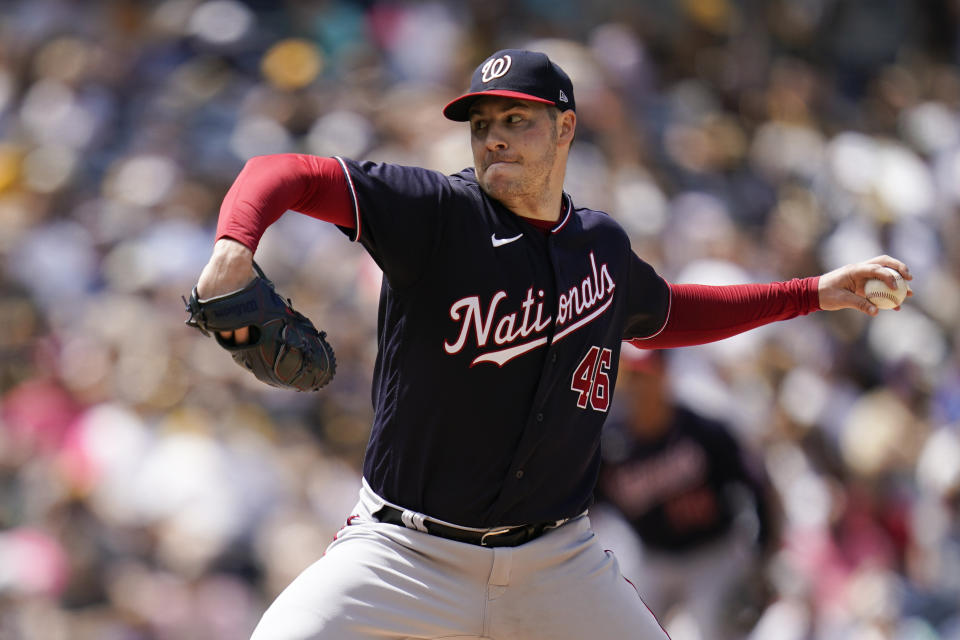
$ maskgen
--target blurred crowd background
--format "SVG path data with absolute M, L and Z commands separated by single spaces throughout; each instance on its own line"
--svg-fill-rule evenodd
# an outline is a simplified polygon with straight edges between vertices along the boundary
M 610 212 L 629 231 L 636 251 L 671 281 L 717 284 L 790 279 L 889 252 L 911 265 L 915 295 L 900 312 L 815 314 L 715 344 L 676 351 L 670 363 L 677 398 L 735 426 L 739 439 L 761 453 L 785 508 L 783 541 L 766 569 L 773 591 L 749 636 L 756 640 L 957 640 L 960 636 L 960 312 L 960 8 L 955 0 L 470 0 L 439 2 L 315 0 L 0 0 L 0 637 L 4 640 L 236 639 L 246 637 L 271 599 L 325 548 L 355 502 L 359 466 L 371 419 L 370 388 L 380 273 L 366 255 L 332 227 L 290 212 L 269 230 L 257 255 L 264 269 L 331 338 L 340 362 L 335 382 L 318 394 L 292 394 L 265 388 L 239 368 L 210 340 L 184 326 L 183 302 L 210 253 L 220 200 L 247 158 L 265 153 L 298 152 L 391 161 L 453 172 L 471 164 L 467 129 L 440 116 L 442 106 L 466 87 L 474 65 L 499 47 L 529 47 L 550 53 L 575 80 L 579 123 L 566 187 L 577 204 Z

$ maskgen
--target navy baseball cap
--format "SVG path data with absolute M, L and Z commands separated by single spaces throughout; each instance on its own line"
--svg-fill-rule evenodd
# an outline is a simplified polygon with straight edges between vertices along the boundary
M 473 74 L 469 91 L 447 104 L 443 111 L 444 116 L 455 121 L 469 121 L 469 109 L 473 102 L 484 96 L 512 97 L 557 106 L 561 111 L 576 110 L 572 84 L 566 73 L 543 53 L 523 50 L 505 49 L 495 53 L 477 67 Z

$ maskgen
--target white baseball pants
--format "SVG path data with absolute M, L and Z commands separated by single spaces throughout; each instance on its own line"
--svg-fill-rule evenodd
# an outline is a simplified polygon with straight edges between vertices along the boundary
M 666 634 L 633 587 L 621 574 L 615 557 L 600 547 L 585 514 L 519 547 L 487 548 L 449 540 L 396 525 L 376 522 L 372 516 L 385 502 L 364 485 L 351 525 L 343 528 L 322 558 L 309 567 L 283 591 L 265 613 L 250 640 L 369 640 L 373 639 L 518 640 L 667 640 Z

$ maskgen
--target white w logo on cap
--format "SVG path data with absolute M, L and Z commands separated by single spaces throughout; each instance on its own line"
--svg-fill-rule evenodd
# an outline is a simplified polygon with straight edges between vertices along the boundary
M 512 60 L 509 55 L 504 55 L 503 57 L 495 58 L 489 60 L 482 66 L 482 82 L 487 83 L 494 79 L 504 76 L 509 70 L 511 66 Z

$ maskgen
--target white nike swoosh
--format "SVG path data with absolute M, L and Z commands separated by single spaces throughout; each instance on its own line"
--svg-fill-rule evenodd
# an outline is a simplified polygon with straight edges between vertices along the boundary
M 508 244 L 517 240 L 524 236 L 522 233 L 510 238 L 497 238 L 495 233 L 491 235 L 491 239 L 493 247 L 499 247 Z

